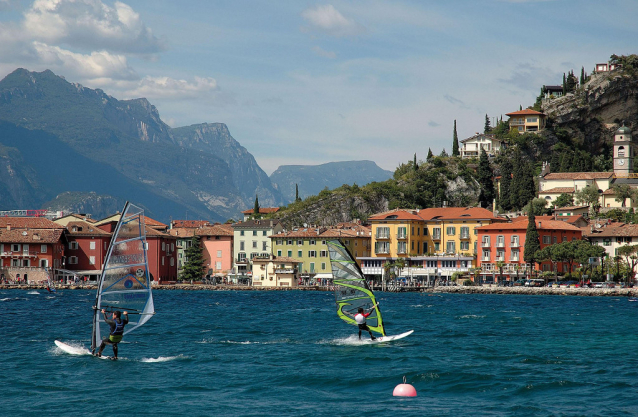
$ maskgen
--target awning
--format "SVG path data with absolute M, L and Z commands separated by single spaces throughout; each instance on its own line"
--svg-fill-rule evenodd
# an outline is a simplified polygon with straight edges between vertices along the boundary
M 332 273 L 317 273 L 319 274 L 315 274 L 313 278 L 316 279 L 333 279 L 333 277 Z

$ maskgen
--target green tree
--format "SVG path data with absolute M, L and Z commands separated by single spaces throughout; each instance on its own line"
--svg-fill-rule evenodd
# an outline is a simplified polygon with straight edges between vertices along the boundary
M 573 195 L 565 193 L 563 193 L 558 196 L 554 203 L 554 207 L 557 208 L 573 206 L 574 202 Z
M 457 127 L 456 120 L 454 120 L 453 136 L 452 155 L 453 156 L 458 156 L 460 155 L 459 150 L 459 144 L 457 131 Z
M 445 158 L 449 157 L 448 153 L 446 151 L 444 147 L 439 156 L 439 157 L 444 158 Z
M 194 236 L 191 240 L 191 246 L 187 248 L 184 255 L 186 259 L 180 276 L 180 280 L 185 281 L 200 281 L 204 273 L 204 263 L 203 250 L 200 244 L 200 239 L 198 236 Z
M 566 82 L 566 76 L 564 72 L 563 75 L 562 90 L 563 96 L 567 93 Z
M 415 152 L 413 160 L 413 170 L 416 171 L 418 170 L 417 157 Z
M 576 203 L 588 205 L 590 207 L 590 211 L 592 215 L 597 212 L 600 207 L 599 200 L 599 189 L 595 186 L 591 186 L 589 185 L 584 188 L 575 192 L 574 197 Z
M 628 184 L 615 184 L 611 187 L 616 196 L 614 201 L 621 202 L 621 207 L 626 207 L 626 200 L 634 198 L 635 190 Z
M 580 84 L 582 86 L 584 85 L 586 81 L 584 67 L 581 67 Z
M 510 211 L 512 208 L 510 193 L 512 181 L 512 173 L 513 169 L 512 164 L 509 158 L 504 158 L 501 164 L 500 169 L 501 173 L 500 194 L 500 205 L 504 211 Z
M 577 240 L 575 244 L 576 244 L 576 260 L 582 265 L 583 273 L 587 273 L 588 270 L 593 270 L 593 266 L 589 262 L 589 258 L 601 258 L 605 256 L 606 250 L 601 246 L 597 245 L 593 245 L 586 241 L 582 240 Z
M 541 249 L 540 244 L 539 234 L 536 226 L 535 219 L 533 212 L 528 216 L 528 225 L 526 233 L 526 238 L 524 250 L 524 261 L 530 264 L 530 268 L 532 268 L 534 263 L 536 262 L 536 252 Z M 531 269 L 530 273 L 531 276 Z
M 488 207 L 492 204 L 495 194 L 493 180 L 493 174 L 488 157 L 484 149 L 482 149 L 481 152 L 478 169 L 478 176 L 477 180 L 479 184 L 480 190 L 478 201 L 481 207 Z
M 628 282 L 633 282 L 635 277 L 635 268 L 638 264 L 638 245 L 625 245 L 617 248 L 617 254 L 625 259 L 628 267 L 628 276 L 627 278 Z
M 254 216 L 257 217 L 259 216 L 260 208 L 259 202 L 258 200 L 258 196 L 256 195 L 253 212 Z
M 529 214 L 530 210 L 535 214 L 533 215 L 538 215 L 543 216 L 541 215 L 547 214 L 546 211 L 547 200 L 540 198 L 533 198 L 522 210 Z
M 554 279 L 557 280 L 557 261 L 555 258 L 554 245 L 549 245 L 544 248 L 537 251 L 535 255 L 536 262 L 542 262 L 549 261 L 552 263 L 552 267 L 554 272 Z
M 485 116 L 485 120 L 484 133 L 486 134 L 490 133 L 491 129 L 492 129 L 491 126 L 490 120 L 487 114 Z
M 295 202 L 297 202 L 301 201 L 301 198 L 299 197 L 298 184 L 295 184 Z
M 430 162 L 434 157 L 434 156 L 430 148 L 428 149 L 428 153 L 426 158 L 427 162 Z

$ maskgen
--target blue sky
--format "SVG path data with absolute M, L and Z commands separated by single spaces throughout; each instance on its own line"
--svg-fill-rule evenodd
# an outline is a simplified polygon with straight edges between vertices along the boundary
M 611 54 L 636 54 L 638 2 L 631 0 L 609 0 L 605 2 L 585 0 L 351 1 L 201 1 L 135 0 L 119 2 L 104 0 L 0 0 L 0 78 L 19 67 L 35 71 L 49 69 L 73 82 L 103 90 L 118 99 L 146 97 L 157 107 L 163 120 L 174 127 L 206 122 L 226 122 L 234 138 L 250 151 L 267 174 L 286 164 L 317 164 L 335 161 L 370 159 L 389 171 L 414 156 L 424 160 L 429 147 L 435 153 L 451 149 L 453 123 L 455 119 L 461 140 L 483 129 L 485 114 L 493 118 L 532 104 L 542 84 L 560 84 L 563 73 L 573 69 L 578 76 L 583 65 L 589 73 L 597 62 L 606 62 Z

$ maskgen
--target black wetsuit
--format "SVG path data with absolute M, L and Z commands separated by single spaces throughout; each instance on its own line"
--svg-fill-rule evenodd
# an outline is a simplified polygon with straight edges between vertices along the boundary
M 108 319 L 105 314 L 105 321 L 110 327 L 110 334 L 104 337 L 101 344 L 98 352 L 98 356 L 101 356 L 101 353 L 107 344 L 109 344 L 113 346 L 114 357 L 117 358 L 118 354 L 118 343 L 122 340 L 124 328 L 125 325 L 128 324 L 128 318 L 125 316 L 119 319 L 113 320 Z

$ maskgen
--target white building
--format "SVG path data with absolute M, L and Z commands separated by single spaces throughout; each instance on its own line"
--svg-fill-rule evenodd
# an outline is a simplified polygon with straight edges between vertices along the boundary
M 482 148 L 486 151 L 487 155 L 493 157 L 501 150 L 503 143 L 500 139 L 495 138 L 495 136 L 491 134 L 481 134 L 477 132 L 474 136 L 461 140 L 460 152 L 461 158 L 479 158 Z
M 283 228 L 279 220 L 251 220 L 243 222 L 237 223 L 233 225 L 233 252 L 236 256 L 233 260 L 233 268 L 236 273 L 242 275 L 248 274 L 252 269 L 252 259 L 256 257 L 268 258 L 272 254 L 271 241 L 270 236 L 282 232 Z

